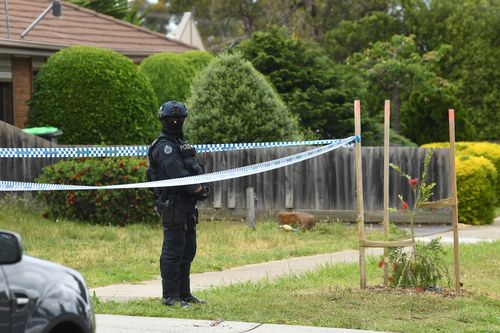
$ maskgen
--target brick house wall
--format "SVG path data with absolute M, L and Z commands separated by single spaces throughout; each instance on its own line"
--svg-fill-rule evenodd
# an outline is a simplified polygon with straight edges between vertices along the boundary
M 14 126 L 21 128 L 26 127 L 28 119 L 28 113 L 29 109 L 28 102 L 31 97 L 32 87 L 32 73 L 31 58 L 29 57 L 24 58 L 18 57 L 12 57 L 12 76 L 13 92 Z

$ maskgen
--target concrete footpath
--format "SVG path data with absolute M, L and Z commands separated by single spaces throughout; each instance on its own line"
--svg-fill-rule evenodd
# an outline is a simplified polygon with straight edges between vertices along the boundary
M 153 318 L 101 315 L 97 315 L 97 333 L 103 333 L 136 332 L 142 320 L 148 322 L 150 330 L 145 330 L 143 325 L 141 332 L 215 332 L 219 333 L 232 332 L 309 332 L 314 333 L 371 332 L 367 331 L 325 328 L 278 325 L 264 325 L 257 323 L 215 322 L 207 321 L 164 318 Z M 322 265 L 344 263 L 354 263 L 359 261 L 359 252 L 355 250 L 348 250 L 335 253 L 293 258 L 257 264 L 247 265 L 217 272 L 208 272 L 191 275 L 191 283 L 193 291 L 214 287 L 249 281 L 253 282 L 290 275 L 296 275 L 313 270 Z M 161 279 L 157 279 L 136 284 L 121 284 L 91 289 L 89 293 L 94 294 L 102 300 L 109 300 L 124 301 L 141 298 L 158 298 L 161 294 Z M 477 226 L 459 225 L 459 240 L 460 244 L 500 240 L 500 218 L 496 218 L 492 225 L 484 226 Z M 427 241 L 434 238 L 441 237 L 445 243 L 453 243 L 453 236 L 450 226 L 424 226 L 416 229 L 417 239 Z M 367 249 L 367 256 L 376 256 L 382 254 L 382 249 Z M 114 328 L 109 327 L 113 322 Z
M 97 325 L 97 333 L 135 333 L 139 332 L 144 333 L 241 333 L 245 332 L 258 333 L 359 333 L 378 333 L 375 331 L 350 329 L 317 327 L 268 324 L 245 322 L 221 321 L 194 320 L 190 319 L 159 318 L 128 316 L 102 315 L 96 315 Z

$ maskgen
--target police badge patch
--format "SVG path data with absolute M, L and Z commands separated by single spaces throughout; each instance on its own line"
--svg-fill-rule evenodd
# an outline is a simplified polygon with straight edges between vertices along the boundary
M 172 147 L 167 144 L 168 145 L 165 145 L 164 149 L 164 153 L 167 154 L 167 155 L 172 153 Z

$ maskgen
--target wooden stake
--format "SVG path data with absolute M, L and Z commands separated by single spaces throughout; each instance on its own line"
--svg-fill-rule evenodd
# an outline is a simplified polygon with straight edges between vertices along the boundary
M 364 240 L 364 219 L 363 196 L 362 171 L 362 161 L 361 142 L 356 142 L 355 147 L 355 162 L 356 184 L 357 208 L 358 231 L 360 243 Z M 366 267 L 365 248 L 360 245 L 359 250 L 360 278 L 360 287 L 365 290 L 366 287 Z M 361 137 L 361 117 L 360 100 L 355 100 L 354 105 L 355 131 L 355 135 Z
M 456 172 L 455 149 L 455 129 L 454 110 L 449 108 L 449 122 L 450 144 L 450 180 L 451 198 L 453 202 L 452 209 L 452 225 L 454 244 L 454 253 L 455 275 L 455 286 L 457 294 L 460 292 L 461 286 L 460 280 L 459 253 L 458 223 L 458 200 L 457 193 Z
M 246 192 L 247 212 L 247 224 L 248 228 L 255 228 L 255 203 L 254 188 L 252 187 L 248 187 L 247 189 L 246 187 Z
M 384 235 L 386 239 L 388 238 L 389 226 L 389 210 L 388 212 L 389 204 L 389 153 L 390 131 L 390 101 L 385 99 L 384 114 L 384 147 L 383 182 L 383 223 Z M 384 285 L 387 286 L 388 284 L 387 273 L 387 249 L 384 249 L 384 260 L 383 264 L 384 276 Z

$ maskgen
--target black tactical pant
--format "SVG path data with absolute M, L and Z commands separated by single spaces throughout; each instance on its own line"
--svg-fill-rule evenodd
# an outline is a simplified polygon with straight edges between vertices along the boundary
M 196 253 L 196 234 L 197 212 L 191 213 L 187 213 L 174 207 L 170 207 L 167 211 L 162 212 L 163 232 L 164 236 L 160 261 L 160 267 L 162 279 L 163 298 L 176 297 L 184 298 L 191 295 L 190 286 L 190 267 Z

